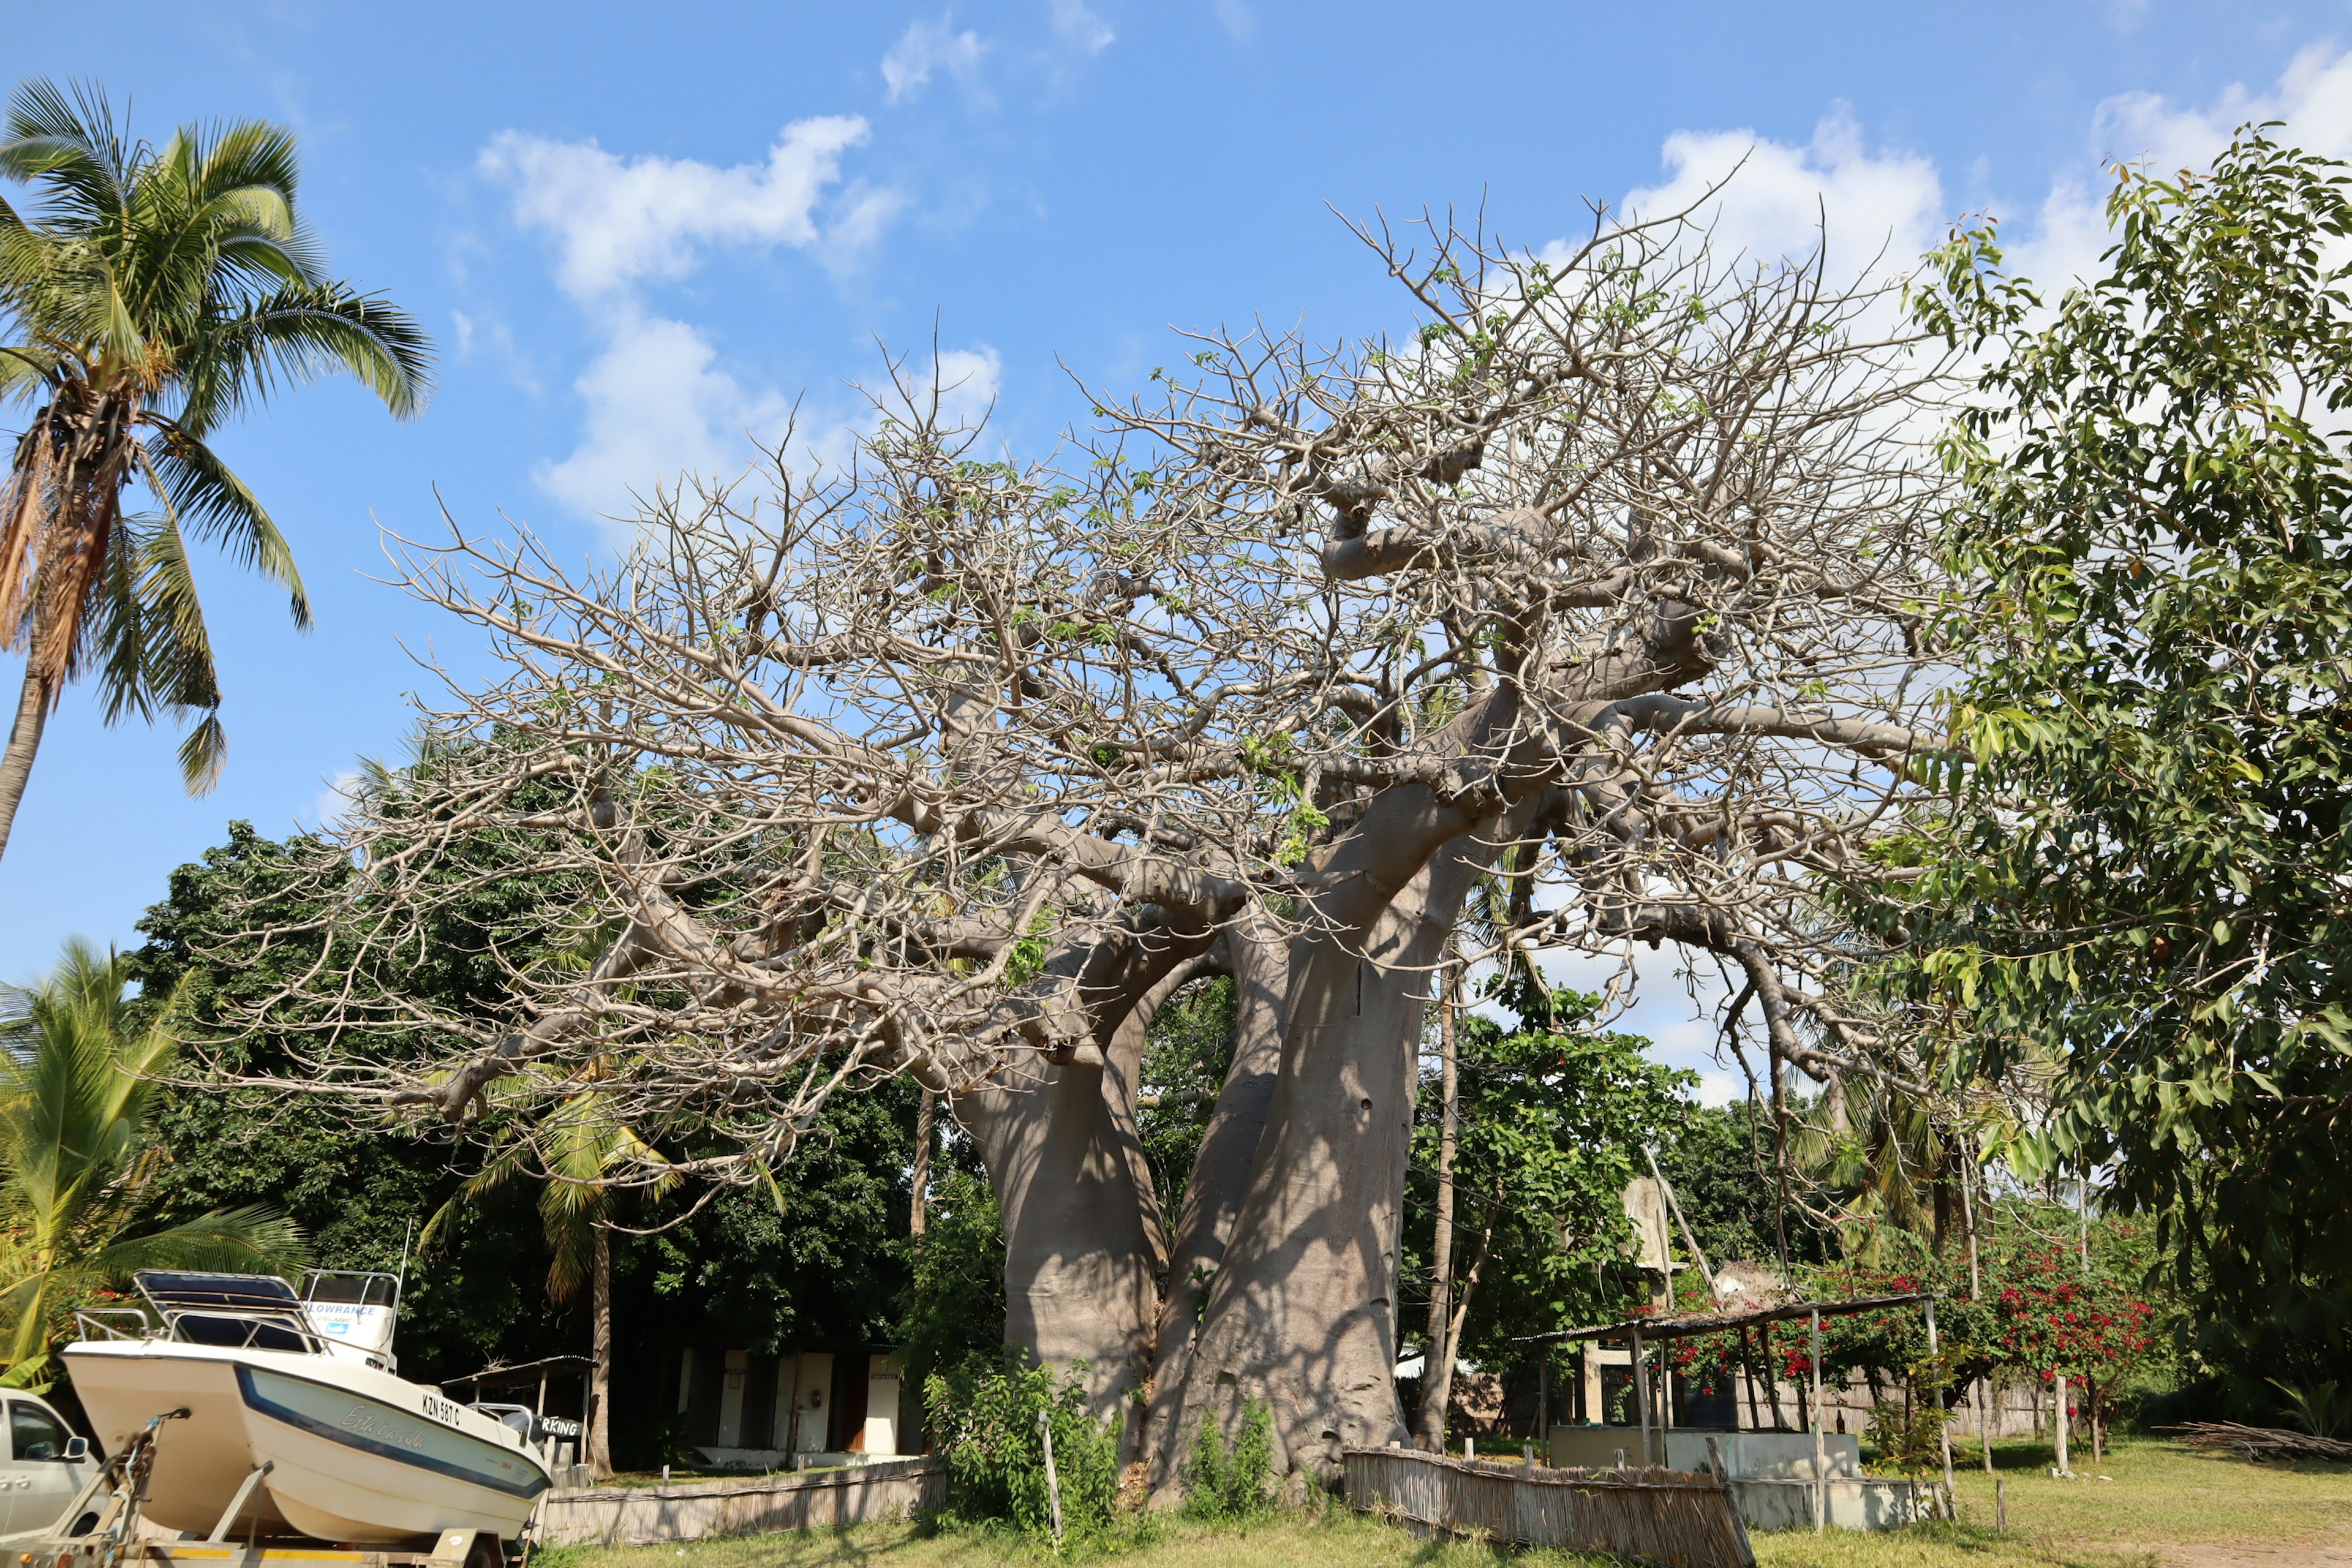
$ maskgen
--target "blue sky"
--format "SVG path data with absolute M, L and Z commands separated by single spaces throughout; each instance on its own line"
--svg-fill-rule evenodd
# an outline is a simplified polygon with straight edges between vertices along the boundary
M 574 560 L 610 552 L 628 490 L 688 468 L 732 471 L 793 405 L 817 445 L 853 421 L 886 344 L 995 400 L 1003 438 L 1033 452 L 1085 408 L 1070 377 L 1125 389 L 1181 353 L 1169 330 L 1264 316 L 1329 339 L 1383 330 L 1402 315 L 1392 288 L 1335 216 L 1483 205 L 1491 228 L 1536 246 L 1580 227 L 1586 200 L 1660 202 L 1748 156 L 1724 232 L 1761 250 L 1801 245 L 1815 212 L 1828 211 L 1833 257 L 1910 256 L 1959 211 L 1997 211 L 2045 276 L 2096 255 L 2095 204 L 2104 157 L 2201 158 L 2241 119 L 2284 116 L 2306 145 L 2352 154 L 2352 5 L 2114 4 L 1284 5 L 1266 0 L 1034 0 L 995 5 L 368 5 L 283 2 L 119 7 L 100 28 L 74 7 L 15 7 L 10 70 L 97 78 L 151 137 L 194 116 L 267 116 L 301 132 L 307 212 L 340 275 L 396 297 L 439 339 L 439 393 L 421 420 L 396 426 L 350 384 L 299 392 L 218 443 L 293 539 L 319 614 L 314 633 L 296 635 L 279 597 L 216 565 L 204 575 L 233 751 L 219 791 L 192 802 L 177 787 L 171 730 L 102 729 L 79 692 L 54 720 L 0 873 L 0 978 L 37 973 L 69 933 L 125 944 L 170 874 L 244 816 L 272 835 L 317 817 L 356 755 L 397 752 L 412 692 L 481 666 L 467 633 L 381 584 L 380 529 L 494 531 L 522 519 Z M 1686 1061 L 1707 1032 L 1661 973 L 1638 1019 Z

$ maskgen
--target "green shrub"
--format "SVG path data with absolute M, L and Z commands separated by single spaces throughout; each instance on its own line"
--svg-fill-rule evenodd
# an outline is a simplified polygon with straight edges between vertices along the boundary
M 1238 1521 L 1258 1513 L 1271 1507 L 1273 1446 L 1269 1408 L 1252 1397 L 1244 1401 L 1241 1432 L 1229 1454 L 1213 1417 L 1203 1415 L 1192 1458 L 1184 1470 L 1185 1512 L 1193 1518 L 1218 1521 Z
M 1122 1419 L 1093 1420 L 1078 1367 L 1057 1389 L 1051 1368 L 1027 1365 L 1023 1352 L 1009 1349 L 993 1356 L 977 1352 L 927 1381 L 925 1393 L 935 1445 L 948 1467 L 951 1509 L 962 1519 L 1005 1519 L 1028 1534 L 1050 1535 L 1052 1517 L 1038 1417 L 1042 1412 L 1050 1423 L 1065 1534 L 1078 1537 L 1100 1536 L 1110 1528 L 1118 1487 Z

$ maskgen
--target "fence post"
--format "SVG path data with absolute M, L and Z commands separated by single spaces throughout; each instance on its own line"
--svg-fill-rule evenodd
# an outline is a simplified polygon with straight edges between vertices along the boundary
M 1755 1568 L 1756 1560 L 1738 1497 L 1717 1436 L 1711 1434 L 1706 1437 L 1707 1453 L 1728 1511 L 1742 1568 Z
M 1825 1433 L 1821 1359 L 1821 1316 L 1817 1308 L 1810 1313 L 1811 1334 L 1811 1414 L 1813 1429 L 1815 1467 L 1814 1504 L 1814 1529 L 1817 1536 L 1825 1532 L 1827 1484 Z
M 1931 1361 L 1935 1367 L 1935 1401 L 1939 1418 L 1939 1432 L 1947 1516 L 1949 1520 L 1957 1520 L 1956 1488 L 1940 1359 L 1933 1296 L 1924 1303 L 1927 1340 Z
M 1643 1341 L 1637 1328 L 1631 1333 L 1631 1354 L 1637 1408 L 1641 1427 L 1642 1450 L 1644 1468 L 1653 1464 L 1650 1433 L 1650 1405 L 1646 1368 L 1643 1357 Z
M 1043 1453 L 1048 1488 L 1055 1547 L 1057 1553 L 1063 1539 L 1063 1521 L 1048 1413 L 1041 1410 L 1038 1415 L 1038 1426 L 1043 1442 Z

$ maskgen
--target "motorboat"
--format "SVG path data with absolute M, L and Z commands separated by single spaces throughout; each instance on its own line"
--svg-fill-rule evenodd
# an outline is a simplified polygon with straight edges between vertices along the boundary
M 551 1479 L 552 1427 L 520 1407 L 478 1408 L 399 1377 L 392 1348 L 401 1281 L 388 1274 L 321 1269 L 306 1276 L 301 1290 L 278 1277 L 142 1270 L 133 1278 L 143 1306 L 84 1310 L 79 1338 L 62 1352 L 72 1384 L 108 1457 L 118 1453 L 161 1417 L 142 1511 L 156 1526 L 224 1541 L 290 1534 L 351 1546 L 387 1546 L 465 1529 L 516 1539 Z

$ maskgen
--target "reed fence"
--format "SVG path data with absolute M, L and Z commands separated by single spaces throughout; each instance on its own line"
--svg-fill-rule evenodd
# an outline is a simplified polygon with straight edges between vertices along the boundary
M 1570 1469 L 1467 1460 L 1404 1448 L 1349 1448 L 1344 1453 L 1347 1494 L 1350 1508 L 1438 1532 L 1533 1546 L 1603 1552 L 1664 1568 L 1755 1568 L 1755 1560 L 1736 1500 L 1716 1476 L 1660 1468 Z
M 542 1495 L 535 1517 L 534 1538 L 541 1545 L 643 1544 L 874 1522 L 939 1510 L 946 1503 L 946 1470 L 939 1460 L 920 1457 L 887 1460 L 841 1469 L 636 1488 L 609 1487 L 551 1489 Z

